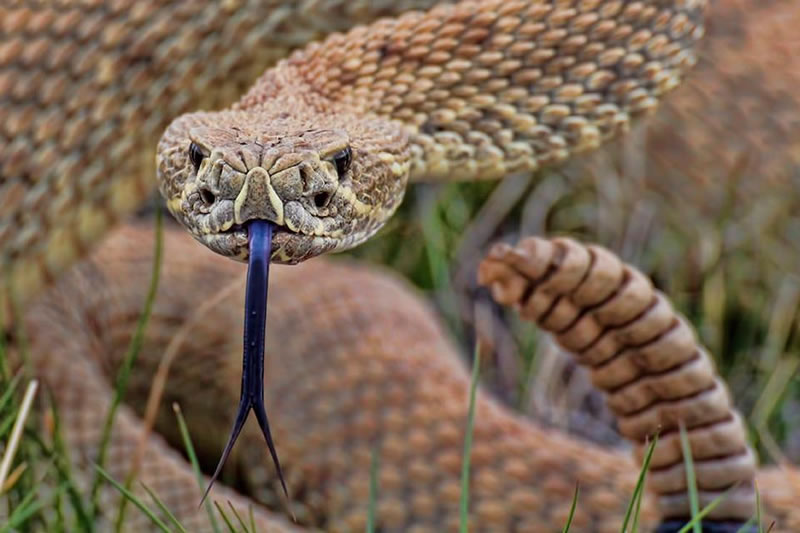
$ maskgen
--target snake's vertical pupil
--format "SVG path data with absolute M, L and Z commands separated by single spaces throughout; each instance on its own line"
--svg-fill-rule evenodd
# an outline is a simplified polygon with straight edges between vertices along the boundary
M 334 154 L 333 159 L 334 163 L 336 167 L 339 178 L 342 178 L 344 174 L 348 171 L 351 165 L 352 161 L 352 150 L 348 145 L 346 148 Z
M 192 142 L 189 148 L 189 157 L 192 164 L 196 172 L 198 171 L 201 164 L 205 156 L 200 148 L 196 143 Z

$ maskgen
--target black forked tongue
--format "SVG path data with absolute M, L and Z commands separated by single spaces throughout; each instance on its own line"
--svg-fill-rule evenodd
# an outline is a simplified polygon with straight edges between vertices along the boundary
M 228 441 L 202 500 L 201 505 L 210 491 L 230 453 L 252 408 L 265 439 L 285 495 L 288 500 L 288 493 L 279 461 L 272 438 L 264 405 L 264 360 L 267 295 L 273 226 L 269 221 L 256 220 L 248 223 L 249 257 L 245 303 L 243 354 L 243 366 L 240 399 L 236 416 Z

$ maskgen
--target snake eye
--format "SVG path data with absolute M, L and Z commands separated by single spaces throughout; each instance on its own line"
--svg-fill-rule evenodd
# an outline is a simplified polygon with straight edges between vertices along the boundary
M 200 148 L 196 143 L 192 142 L 189 148 L 189 156 L 190 160 L 194 167 L 196 172 L 198 171 L 201 164 L 205 156 Z
M 349 146 L 344 149 L 338 152 L 333 155 L 333 161 L 336 167 L 339 177 L 342 177 L 349 169 L 351 165 L 352 159 L 352 151 Z

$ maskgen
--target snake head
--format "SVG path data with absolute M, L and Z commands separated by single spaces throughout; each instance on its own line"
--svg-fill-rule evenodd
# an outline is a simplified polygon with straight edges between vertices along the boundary
M 246 223 L 252 220 L 267 220 L 274 224 L 272 262 L 295 263 L 328 251 L 347 249 L 361 243 L 377 231 L 393 213 L 401 201 L 409 174 L 410 160 L 407 138 L 401 127 L 379 120 L 343 120 L 325 124 L 280 113 L 267 114 L 249 111 L 224 111 L 217 113 L 195 113 L 178 118 L 166 131 L 159 144 L 157 158 L 159 186 L 170 211 L 198 240 L 217 253 L 244 261 L 248 258 Z

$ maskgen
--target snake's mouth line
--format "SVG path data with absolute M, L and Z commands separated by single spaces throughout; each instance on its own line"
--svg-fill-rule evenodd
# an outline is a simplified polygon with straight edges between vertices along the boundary
M 227 229 L 210 234 L 212 235 L 221 235 L 240 234 L 247 235 L 247 226 L 249 222 L 242 224 L 236 223 Z M 272 224 L 273 234 L 279 232 L 290 233 L 294 233 L 284 226 L 281 226 L 272 221 L 267 221 Z
M 213 251 L 227 257 L 240 261 L 247 261 L 249 256 L 248 233 L 248 226 L 254 222 L 261 221 L 270 222 L 273 228 L 272 237 L 272 262 L 284 264 L 295 264 L 324 252 L 334 250 L 341 246 L 342 241 L 333 235 L 316 235 L 294 230 L 284 225 L 278 225 L 273 221 L 265 219 L 254 219 L 241 224 L 234 224 L 222 231 L 195 234 L 197 239 Z
M 209 238 L 219 237 L 232 236 L 246 240 L 248 235 L 247 226 L 250 222 L 250 221 L 243 224 L 234 224 L 230 227 L 224 230 L 207 234 Z M 276 224 L 274 221 L 267 221 L 272 224 L 273 230 L 273 236 L 280 234 L 294 235 L 299 236 L 307 236 L 303 233 L 294 231 L 285 226 Z

